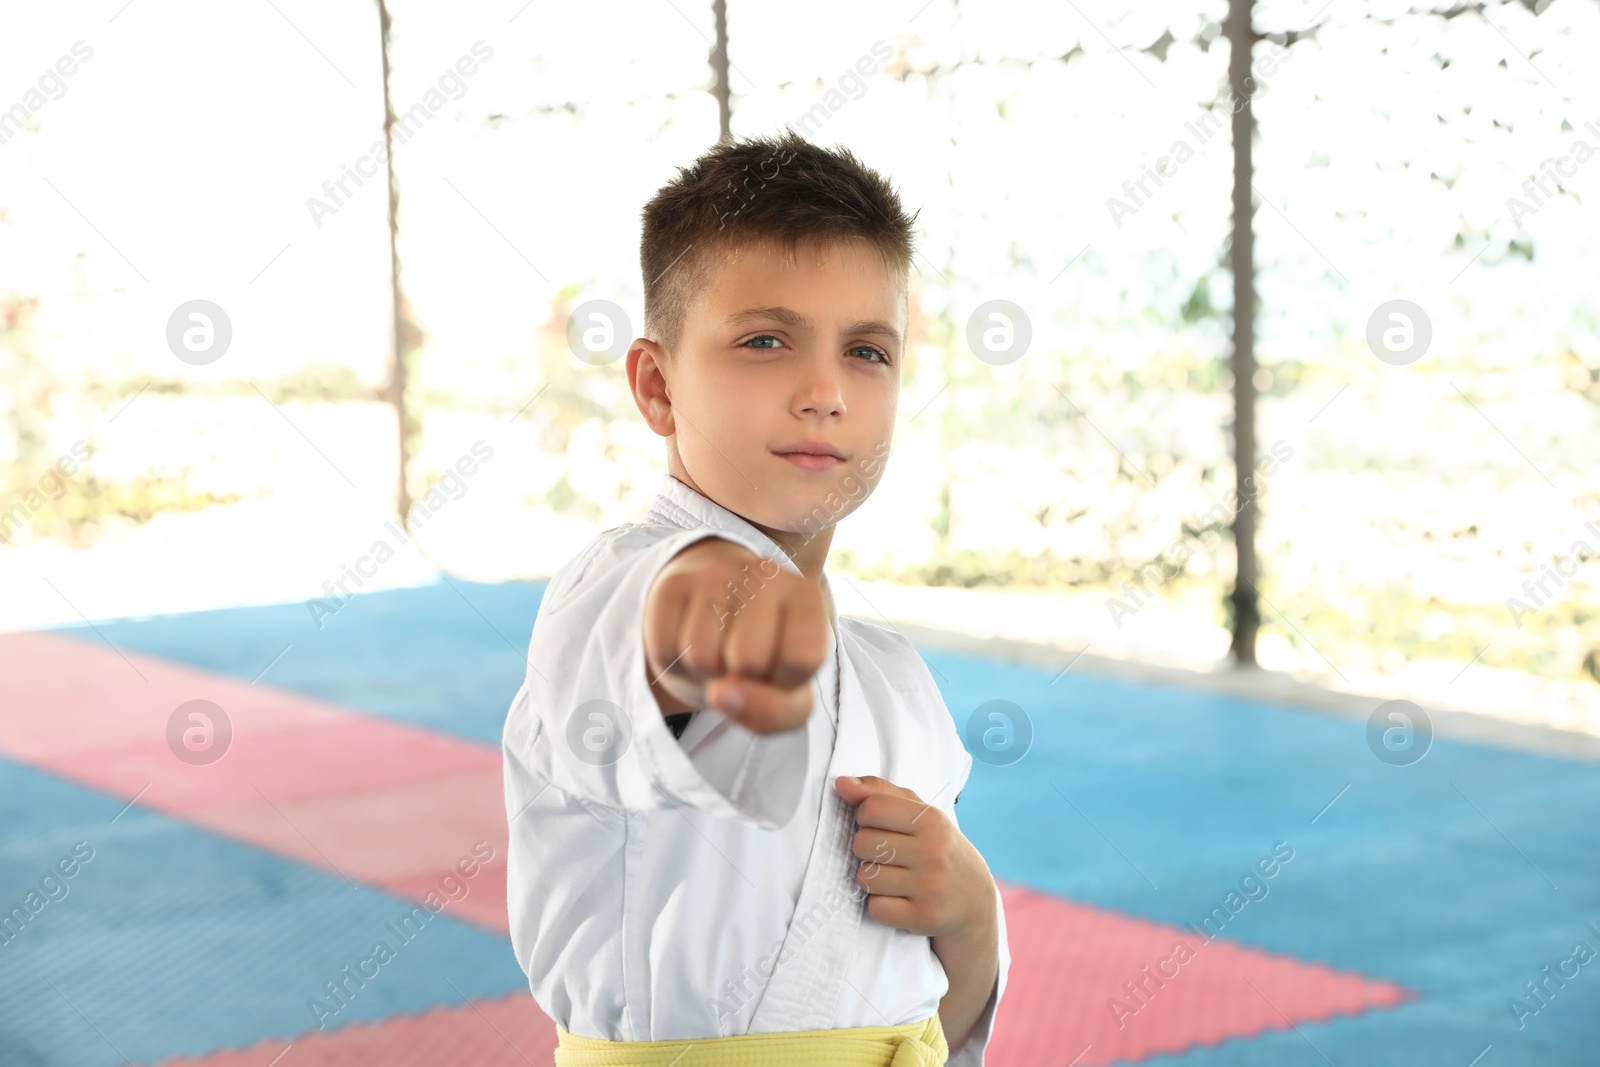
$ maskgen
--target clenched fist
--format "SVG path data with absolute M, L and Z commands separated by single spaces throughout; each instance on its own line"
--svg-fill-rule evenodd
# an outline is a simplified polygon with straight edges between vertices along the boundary
M 813 707 L 811 680 L 825 660 L 832 636 L 821 587 L 766 560 L 733 541 L 714 537 L 698 541 L 678 554 L 659 572 L 646 594 L 643 623 L 643 638 L 651 687 L 664 715 L 714 707 L 754 733 L 775 733 L 803 726 Z

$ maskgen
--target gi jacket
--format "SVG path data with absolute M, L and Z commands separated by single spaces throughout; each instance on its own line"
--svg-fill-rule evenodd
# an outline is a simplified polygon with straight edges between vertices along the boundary
M 836 775 L 875 775 L 912 790 L 950 817 L 973 764 L 928 669 L 908 639 L 882 627 L 840 616 L 826 663 L 814 680 L 814 706 L 805 728 L 757 736 L 708 708 L 696 714 L 681 738 L 674 738 L 649 687 L 642 631 L 645 594 L 662 566 L 690 544 L 713 535 L 733 541 L 797 575 L 799 569 L 775 543 L 751 524 L 667 474 L 643 522 L 606 530 L 549 581 L 533 629 L 526 679 L 513 700 L 503 733 L 511 942 L 537 1003 L 557 1024 L 578 1035 L 624 1042 L 912 1023 L 936 1013 L 949 981 L 928 937 L 878 923 L 866 913 L 867 893 L 856 880 L 854 809 L 833 790 Z M 980 1066 L 1010 965 L 1004 914 L 998 895 L 1000 970 L 986 1008 L 967 1041 L 950 1052 L 951 1067 Z

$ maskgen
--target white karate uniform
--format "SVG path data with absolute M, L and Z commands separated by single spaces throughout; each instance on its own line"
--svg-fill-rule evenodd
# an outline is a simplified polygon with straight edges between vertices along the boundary
M 936 1013 L 949 981 L 928 937 L 881 924 L 866 913 L 866 892 L 856 880 L 854 810 L 832 788 L 836 775 L 875 775 L 912 790 L 950 817 L 973 764 L 928 669 L 909 641 L 891 630 L 841 615 L 833 628 L 834 645 L 813 683 L 815 704 L 804 728 L 773 735 L 754 735 L 711 708 L 694 714 L 681 738 L 674 738 L 649 687 L 642 632 L 645 595 L 657 572 L 684 547 L 709 536 L 727 537 L 798 575 L 796 564 L 756 527 L 668 474 L 643 521 L 607 530 L 551 578 L 534 623 L 526 678 L 510 709 L 502 738 L 509 839 L 508 906 L 512 947 L 541 1009 L 572 1034 L 618 1041 L 666 1040 L 913 1023 Z M 981 1066 L 1010 963 L 999 893 L 1000 970 L 988 1003 L 967 1041 L 950 1052 L 951 1067 Z M 609 730 L 610 747 L 586 758 L 578 750 Z

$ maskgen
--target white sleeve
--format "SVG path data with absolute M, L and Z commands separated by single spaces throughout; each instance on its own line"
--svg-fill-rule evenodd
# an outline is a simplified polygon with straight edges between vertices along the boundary
M 723 537 L 764 556 L 771 551 L 731 531 L 631 524 L 603 534 L 585 552 L 558 571 L 547 586 L 534 625 L 525 680 L 512 705 L 502 739 L 507 748 L 552 785 L 586 801 L 614 809 L 643 810 L 682 806 L 748 820 L 765 829 L 781 829 L 795 815 L 808 768 L 809 749 L 806 728 L 762 735 L 734 726 L 720 744 L 690 755 L 672 734 L 650 687 L 643 638 L 644 596 L 660 570 L 683 549 L 707 537 Z M 722 717 L 714 708 L 699 713 Z

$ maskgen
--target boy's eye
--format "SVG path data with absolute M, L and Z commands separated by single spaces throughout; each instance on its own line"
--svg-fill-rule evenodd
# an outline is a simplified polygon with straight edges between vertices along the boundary
M 866 354 L 867 361 L 890 365 L 891 361 L 887 354 L 873 346 L 867 345 L 860 345 L 847 350 L 847 354 L 854 355 L 862 353 Z M 782 340 L 772 335 L 760 335 L 742 342 L 740 347 L 751 347 L 763 350 L 772 350 L 783 344 Z

